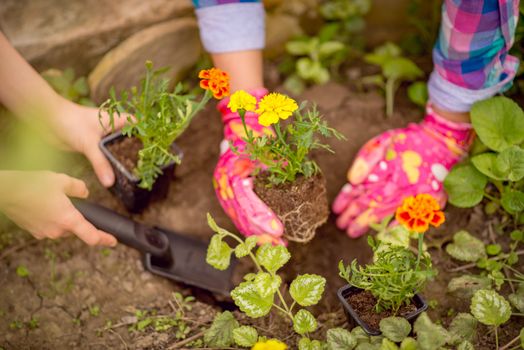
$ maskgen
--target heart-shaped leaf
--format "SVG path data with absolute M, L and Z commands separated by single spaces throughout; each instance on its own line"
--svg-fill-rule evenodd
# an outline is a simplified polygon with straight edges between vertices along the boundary
M 458 207 L 466 208 L 475 206 L 484 198 L 484 190 L 488 181 L 486 176 L 480 172 L 471 164 L 465 164 L 463 165 L 455 166 L 446 177 L 444 181 L 444 186 L 449 196 L 450 203 Z
M 293 325 L 294 330 L 299 334 L 302 335 L 313 332 L 317 329 L 317 322 L 314 316 L 308 311 L 304 309 L 300 309 L 294 316 Z
M 354 335 L 345 329 L 341 328 L 335 328 L 327 330 L 327 344 L 329 350 L 349 350 L 353 349 L 357 344 L 357 340 Z
M 233 332 L 239 325 L 237 321 L 231 312 L 227 311 L 219 314 L 215 317 L 213 322 L 210 328 L 205 332 L 204 337 L 204 341 L 207 345 L 220 348 L 223 347 L 230 347 L 233 343 Z
M 475 103 L 471 109 L 471 118 L 472 124 L 478 136 L 484 144 L 493 150 L 500 152 L 513 145 L 521 144 L 524 140 L 524 113 L 520 107 L 513 101 L 506 97 L 493 97 L 493 98 Z
M 256 258 L 259 264 L 266 268 L 270 273 L 274 273 L 289 261 L 291 255 L 287 249 L 287 248 L 281 245 L 274 246 L 268 242 L 257 249 Z
M 273 296 L 263 297 L 259 294 L 253 282 L 242 282 L 231 292 L 231 296 L 236 304 L 240 309 L 243 312 L 248 316 L 252 318 L 256 318 L 264 316 L 268 314 L 273 304 Z
M 411 331 L 411 326 L 409 322 L 405 318 L 399 317 L 389 317 L 381 320 L 379 324 L 380 330 L 385 337 L 394 342 L 398 343 L 405 339 L 409 335 Z
M 474 262 L 482 258 L 487 257 L 484 246 L 483 242 L 478 239 L 470 234 L 466 231 L 462 230 L 454 234 L 453 238 L 453 242 L 446 246 L 446 252 L 456 259 L 461 261 Z
M 486 325 L 495 326 L 499 326 L 508 321 L 511 316 L 511 306 L 504 298 L 495 291 L 491 290 L 478 290 L 473 296 L 470 308 L 473 315 L 477 320 Z
M 516 191 L 506 190 L 502 195 L 501 199 L 501 203 L 503 207 L 508 213 L 513 214 L 519 213 L 524 211 L 524 192 L 519 191 L 515 190 Z
M 298 275 L 291 283 L 289 292 L 292 297 L 299 305 L 304 306 L 309 306 L 317 304 L 321 298 L 323 293 L 326 282 L 325 278 L 317 275 L 311 274 L 305 274 L 303 275 Z
M 243 347 L 252 347 L 257 342 L 258 338 L 258 333 L 256 329 L 250 326 L 241 326 L 233 330 L 233 338 L 236 344 Z
M 417 335 L 417 338 L 420 350 L 436 350 L 445 345 L 449 336 L 448 332 L 441 326 L 437 325 L 433 323 L 425 312 L 419 316 L 415 322 L 414 327 L 414 331 Z
M 516 292 L 509 295 L 508 298 L 510 302 L 519 312 L 524 313 L 524 282 L 520 283 L 518 288 Z
M 453 320 L 450 325 L 449 329 L 452 339 L 453 344 L 458 344 L 464 341 L 473 341 L 475 334 L 476 336 L 477 321 L 471 314 L 467 313 L 459 313 Z
M 497 154 L 490 152 L 486 152 L 472 157 L 471 160 L 472 164 L 483 174 L 493 179 L 498 180 L 503 180 L 506 178 L 501 174 L 499 173 L 496 167 Z
M 263 272 L 259 272 L 256 276 L 253 282 L 259 295 L 264 298 L 273 296 L 281 285 L 281 280 L 280 276 L 276 275 L 272 275 L 268 273 Z
M 492 283 L 490 279 L 484 276 L 468 275 L 462 275 L 462 276 L 454 278 L 448 283 L 448 292 L 456 294 L 460 296 L 465 299 L 469 299 L 477 290 L 483 289 L 487 289 L 491 288 Z
M 241 258 L 247 256 L 256 246 L 258 240 L 257 236 L 250 236 L 242 243 L 238 244 L 235 248 L 235 255 L 237 258 Z
M 511 146 L 502 151 L 496 158 L 494 165 L 496 173 L 503 175 L 503 180 L 509 180 L 515 182 L 519 181 L 524 178 L 524 150 L 518 146 Z
M 206 261 L 208 264 L 219 270 L 225 270 L 229 267 L 230 263 L 231 254 L 233 250 L 228 244 L 223 241 L 220 235 L 216 234 L 211 238 L 211 240 L 207 250 Z

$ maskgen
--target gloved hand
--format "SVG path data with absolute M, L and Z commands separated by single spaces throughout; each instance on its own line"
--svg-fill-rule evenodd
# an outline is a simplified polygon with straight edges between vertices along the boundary
M 224 139 L 221 144 L 221 154 L 214 172 L 213 184 L 220 204 L 242 234 L 246 236 L 259 235 L 259 243 L 286 244 L 281 237 L 284 230 L 283 225 L 274 212 L 254 193 L 252 173 L 256 166 L 260 166 L 249 159 L 249 157 L 237 154 L 231 150 L 230 144 L 240 152 L 244 150 L 245 142 L 241 139 L 245 138 L 245 134 L 241 119 L 238 113 L 234 113 L 228 108 L 229 98 L 225 98 L 218 104 L 218 108 L 221 113 L 224 126 Z M 253 132 L 253 136 L 259 136 L 265 134 L 273 135 L 272 129 L 259 124 L 257 114 L 247 111 L 245 118 L 247 128 Z M 259 100 L 268 93 L 264 88 L 249 92 Z
M 359 237 L 367 231 L 370 223 L 380 222 L 386 216 L 394 213 L 405 197 L 427 192 L 435 197 L 443 208 L 447 199 L 442 183 L 452 166 L 466 156 L 474 135 L 470 124 L 451 122 L 437 115 L 429 104 L 426 109 L 427 115 L 420 124 L 410 124 L 407 128 L 388 131 L 370 140 L 362 147 L 348 173 L 349 183 L 345 184 L 333 203 L 333 211 L 338 215 L 337 226 L 353 238 Z

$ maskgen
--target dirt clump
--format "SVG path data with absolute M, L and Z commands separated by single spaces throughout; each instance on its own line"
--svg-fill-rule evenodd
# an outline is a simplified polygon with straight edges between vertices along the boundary
M 272 209 L 282 222 L 285 228 L 284 237 L 291 241 L 303 243 L 309 242 L 315 235 L 316 229 L 322 225 L 328 220 L 329 212 L 325 179 L 321 173 L 307 178 L 303 176 L 298 176 L 295 182 L 276 185 L 269 185 L 268 177 L 268 173 L 261 173 L 255 179 L 254 189 L 256 194 Z

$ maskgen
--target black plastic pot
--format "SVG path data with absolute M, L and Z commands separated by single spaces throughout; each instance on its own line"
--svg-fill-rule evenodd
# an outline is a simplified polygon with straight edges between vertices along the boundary
M 171 181 L 173 180 L 176 163 L 172 162 L 162 168 L 162 174 L 156 180 L 151 191 L 138 187 L 140 181 L 137 176 L 128 171 L 116 158 L 109 150 L 108 146 L 112 143 L 126 137 L 119 132 L 109 135 L 101 140 L 99 145 L 102 151 L 111 163 L 115 176 L 115 184 L 109 189 L 113 194 L 120 199 L 128 211 L 134 213 L 139 213 L 153 200 L 164 199 L 168 193 Z M 183 153 L 173 142 L 172 147 L 172 152 L 182 159 Z
M 356 294 L 361 292 L 364 290 L 351 285 L 345 285 L 338 290 L 337 295 L 344 309 L 349 324 L 351 328 L 359 326 L 368 334 L 372 336 L 380 335 L 381 331 L 370 328 L 370 326 L 363 321 L 347 300 L 350 295 Z M 417 308 L 417 310 L 410 314 L 403 317 L 411 323 L 413 323 L 420 314 L 428 309 L 428 305 L 421 295 L 417 294 L 413 297 L 412 302 Z

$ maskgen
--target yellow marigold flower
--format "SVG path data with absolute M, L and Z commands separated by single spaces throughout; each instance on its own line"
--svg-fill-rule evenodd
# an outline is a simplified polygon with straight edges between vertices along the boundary
M 200 88 L 211 91 L 216 99 L 221 99 L 229 95 L 230 92 L 229 75 L 225 72 L 217 68 L 213 68 L 206 70 L 201 70 L 199 73 L 199 78 L 203 80 L 200 81 Z
M 253 346 L 251 350 L 286 350 L 288 346 L 284 343 L 276 339 L 272 339 L 262 342 L 258 342 Z
M 292 115 L 292 113 L 298 109 L 297 103 L 292 99 L 285 95 L 278 93 L 270 93 L 263 98 L 259 103 L 258 110 L 257 108 L 256 112 L 259 116 L 258 120 L 260 125 L 267 126 L 277 123 L 281 119 L 285 120 Z
M 440 207 L 436 199 L 432 196 L 428 194 L 419 194 L 416 197 L 412 196 L 405 198 L 401 206 L 396 210 L 396 220 L 408 229 L 419 233 L 423 233 L 429 229 L 429 225 L 436 227 L 440 226 L 445 220 L 444 214 L 440 209 Z
M 232 112 L 236 112 L 240 109 L 247 111 L 251 111 L 251 112 L 255 111 L 257 102 L 256 98 L 252 95 L 243 90 L 238 90 L 231 95 L 230 100 L 228 104 L 228 108 L 230 108 Z

